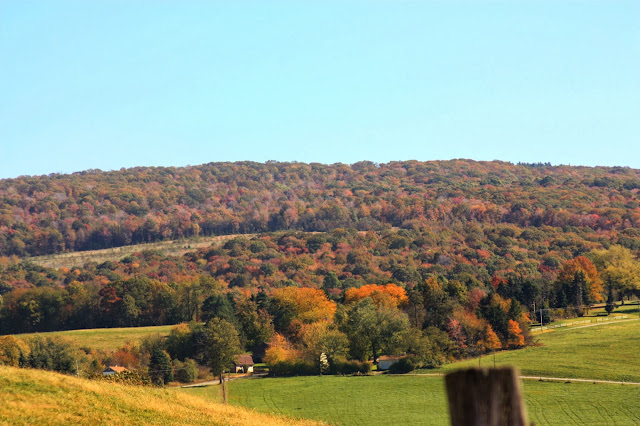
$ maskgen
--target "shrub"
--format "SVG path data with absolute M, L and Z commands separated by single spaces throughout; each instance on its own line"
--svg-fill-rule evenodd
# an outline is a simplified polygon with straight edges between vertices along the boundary
M 189 383 L 194 381 L 197 379 L 198 373 L 197 363 L 191 359 L 187 359 L 183 362 L 176 360 L 174 362 L 174 369 L 175 371 L 174 376 L 177 381 L 184 383 Z
M 28 357 L 24 362 L 24 366 L 39 369 L 51 370 L 66 373 L 76 373 L 76 360 L 78 360 L 80 354 L 76 354 L 71 344 L 59 338 L 43 338 L 38 336 L 29 342 L 30 353 Z
M 410 372 L 416 369 L 416 365 L 412 356 L 402 358 L 393 364 L 389 368 L 389 373 L 394 374 L 405 374 Z
M 141 373 L 136 370 L 126 371 L 116 374 L 109 375 L 105 376 L 100 375 L 98 379 L 108 382 L 124 384 L 142 386 L 151 386 L 152 382 L 149 376 Z
M 371 369 L 371 364 L 364 362 L 355 361 L 355 360 L 353 361 L 337 361 L 333 362 L 330 366 L 330 374 L 346 375 L 359 374 L 366 374 L 370 373 Z
M 0 365 L 7 365 L 17 367 L 21 364 L 23 364 L 27 361 L 30 350 L 28 346 L 24 341 L 9 335 L 10 336 L 0 336 Z
M 303 360 L 291 361 L 286 360 L 274 363 L 269 366 L 269 375 L 274 377 L 293 376 L 302 376 L 317 375 L 320 373 L 319 368 L 312 363 Z

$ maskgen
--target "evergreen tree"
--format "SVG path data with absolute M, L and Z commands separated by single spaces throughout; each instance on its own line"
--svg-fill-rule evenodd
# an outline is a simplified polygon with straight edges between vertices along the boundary
M 205 322 L 215 318 L 223 319 L 234 324 L 236 323 L 236 319 L 233 305 L 228 295 L 221 293 L 217 293 L 210 296 L 204 300 L 201 310 L 202 314 L 202 318 Z
M 548 301 L 543 302 L 542 311 L 542 319 L 544 323 L 544 324 L 548 324 L 553 321 L 553 317 L 551 315 L 550 307 Z M 539 312 L 535 314 L 539 315 Z
M 608 293 L 607 302 L 605 308 L 607 315 L 610 315 L 613 310 L 614 310 L 615 306 L 615 302 L 613 292 L 613 286 L 609 281 L 608 289 Z
M 159 385 L 164 385 L 174 380 L 173 372 L 170 358 L 166 352 L 159 348 L 155 348 L 151 354 L 149 365 L 149 374 L 154 384 Z
M 586 285 L 585 274 L 581 271 L 577 271 L 574 276 L 574 282 L 573 280 L 574 287 L 575 301 L 575 305 L 576 311 L 578 316 L 584 316 L 583 305 L 583 290 Z
M 509 310 L 508 315 L 509 319 L 516 320 L 514 321 L 519 321 L 521 318 L 523 313 L 521 304 L 520 304 L 517 300 L 513 299 L 511 301 Z
M 263 309 L 269 311 L 269 310 L 271 306 L 271 300 L 264 287 L 260 287 L 258 292 L 255 296 L 255 301 L 257 305 L 258 309 Z

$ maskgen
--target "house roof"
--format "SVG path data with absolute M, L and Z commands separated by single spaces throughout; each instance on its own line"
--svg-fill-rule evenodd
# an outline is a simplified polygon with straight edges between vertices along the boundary
M 393 355 L 391 356 L 385 355 L 378 357 L 378 361 L 397 360 L 401 359 L 406 357 L 406 355 Z
M 248 365 L 246 366 L 254 365 L 254 362 L 251 355 L 249 354 L 243 354 L 241 355 L 236 355 L 234 358 L 234 363 L 237 365 Z
M 117 366 L 109 366 L 103 371 L 113 371 L 117 373 L 122 373 L 120 372 L 128 371 L 125 367 L 115 365 Z

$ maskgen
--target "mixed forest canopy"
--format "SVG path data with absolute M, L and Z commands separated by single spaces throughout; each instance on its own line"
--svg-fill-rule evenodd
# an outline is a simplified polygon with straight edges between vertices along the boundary
M 467 160 L 447 161 L 337 164 L 269 163 L 216 163 L 184 168 L 135 168 L 109 172 L 92 170 L 66 175 L 35 176 L 0 180 L 0 255 L 29 256 L 104 248 L 202 235 L 239 234 L 285 230 L 328 231 L 338 228 L 352 228 L 362 231 L 383 231 L 393 227 L 408 229 L 427 228 L 435 232 L 442 228 L 477 224 L 482 228 L 504 225 L 513 226 L 518 238 L 524 230 L 527 238 L 552 241 L 562 232 L 568 240 L 564 244 L 573 248 L 616 242 L 633 249 L 640 249 L 640 212 L 637 192 L 640 187 L 640 171 L 627 168 L 551 166 L 544 164 L 515 165 L 504 162 L 478 162 Z M 507 240 L 495 241 L 503 246 Z
M 141 168 L 110 172 L 90 171 L 73 174 L 0 180 L 0 334 L 82 328 L 191 323 L 179 331 L 186 345 L 167 349 L 173 358 L 192 359 L 211 365 L 214 357 L 194 343 L 203 335 L 216 335 L 218 327 L 235 340 L 234 347 L 252 351 L 269 343 L 268 360 L 285 365 L 280 371 L 292 371 L 286 363 L 302 356 L 315 363 L 322 352 L 336 362 L 373 359 L 382 354 L 411 353 L 420 366 L 434 366 L 451 359 L 503 348 L 517 348 L 532 342 L 528 332 L 534 306 L 547 323 L 553 315 L 579 316 L 594 303 L 640 295 L 637 253 L 640 247 L 639 171 L 626 168 L 595 168 L 457 160 L 421 163 L 416 161 L 379 164 L 224 163 L 182 168 Z M 219 244 L 174 257 L 148 249 L 117 261 L 89 262 L 82 267 L 48 268 L 29 261 L 28 256 L 204 235 L 243 234 Z

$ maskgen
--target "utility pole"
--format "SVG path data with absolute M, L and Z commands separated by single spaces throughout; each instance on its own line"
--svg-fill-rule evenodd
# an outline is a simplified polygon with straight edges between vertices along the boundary
M 76 376 L 79 377 L 79 370 L 78 363 L 77 359 L 75 360 L 76 366 Z
M 540 315 L 541 329 L 541 333 L 543 330 L 543 323 L 542 308 L 540 310 Z

